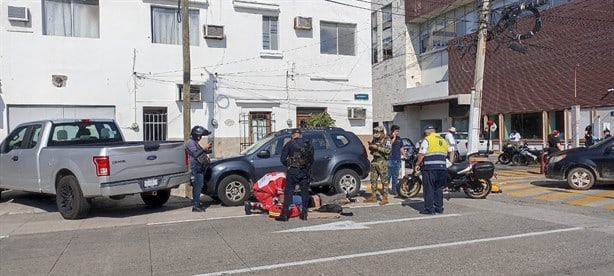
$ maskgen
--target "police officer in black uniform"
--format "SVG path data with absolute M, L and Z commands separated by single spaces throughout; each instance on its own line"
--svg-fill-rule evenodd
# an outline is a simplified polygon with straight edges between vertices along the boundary
M 302 131 L 297 128 L 292 130 L 292 140 L 285 144 L 280 159 L 283 165 L 287 167 L 287 172 L 286 183 L 284 189 L 284 199 L 282 211 L 279 217 L 276 218 L 277 221 L 288 221 L 289 208 L 292 201 L 294 190 L 298 183 L 301 191 L 302 207 L 300 215 L 300 219 L 307 220 L 307 215 L 309 200 L 309 188 L 310 168 L 314 160 L 313 153 L 313 148 L 311 144 L 308 140 L 302 138 Z

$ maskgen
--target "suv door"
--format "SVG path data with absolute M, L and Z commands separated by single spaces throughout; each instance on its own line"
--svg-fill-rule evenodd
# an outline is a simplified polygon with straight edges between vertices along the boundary
M 609 145 L 605 146 L 601 152 L 596 152 L 594 158 L 592 158 L 595 163 L 597 167 L 597 172 L 600 176 L 602 178 L 606 180 L 614 180 L 614 140 L 609 142 Z
M 311 143 L 314 150 L 314 162 L 312 165 L 310 174 L 311 176 L 310 182 L 317 182 L 321 181 L 325 179 L 329 171 L 329 162 L 331 161 L 334 151 L 332 148 L 332 146 L 325 137 L 324 133 L 305 133 L 303 136 L 304 139 L 308 139 Z
M 265 150 L 270 153 L 269 157 L 265 158 L 255 155 L 253 164 L 255 171 L 255 180 L 259 179 L 267 173 L 272 172 L 286 172 L 287 168 L 283 166 L 280 160 L 281 152 L 282 154 L 283 147 L 290 139 L 290 135 L 280 135 L 267 144 L 257 151 L 260 152 Z

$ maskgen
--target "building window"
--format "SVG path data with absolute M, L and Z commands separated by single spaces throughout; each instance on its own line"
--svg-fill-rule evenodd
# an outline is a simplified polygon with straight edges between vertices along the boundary
M 511 130 L 515 130 L 520 133 L 523 139 L 542 139 L 542 115 L 539 111 L 535 113 L 519 114 L 511 114 Z
M 152 43 L 167 44 L 174 44 L 178 45 L 182 43 L 182 28 L 181 23 L 177 21 L 177 16 L 178 8 L 172 8 L 152 7 L 151 11 L 152 37 Z M 189 13 L 190 45 L 196 46 L 199 45 L 199 10 L 190 10 Z
M 249 122 L 250 124 L 250 141 L 252 144 L 259 140 L 263 138 L 271 132 L 271 112 L 250 112 L 249 116 L 250 116 Z
M 263 50 L 279 50 L 278 43 L 278 17 L 274 16 L 263 16 L 263 32 L 262 30 L 263 38 Z
M 393 57 L 392 42 L 393 44 L 392 37 L 392 3 L 382 8 L 382 46 L 383 54 L 382 56 L 383 60 L 389 59 Z
M 99 0 L 44 0 L 43 5 L 43 13 L 44 17 L 43 22 L 44 26 L 43 35 L 79 37 L 99 38 Z
M 477 29 L 477 11 L 469 5 L 467 5 L 428 20 L 420 25 L 420 51 L 423 53 L 433 50 L 446 48 L 448 44 L 448 41 L 456 37 L 461 37 L 467 34 L 475 32 Z
M 167 111 L 167 107 L 143 107 L 143 141 L 163 141 L 167 139 L 168 128 Z
M 348 55 L 352 56 L 355 55 L 355 30 L 356 26 L 352 24 L 331 23 L 327 22 L 321 22 L 320 27 L 320 50 L 321 54 Z
M 377 35 L 378 33 L 377 16 L 377 12 L 373 12 L 371 15 L 371 28 L 372 48 L 372 64 L 374 64 L 378 62 L 378 39 Z
M 441 132 L 446 131 L 442 129 L 442 120 L 438 119 L 431 119 L 429 120 L 420 120 L 420 129 L 422 130 L 428 125 L 435 127 L 436 132 Z

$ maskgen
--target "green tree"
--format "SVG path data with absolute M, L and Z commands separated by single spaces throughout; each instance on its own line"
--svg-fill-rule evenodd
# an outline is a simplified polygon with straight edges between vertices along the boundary
M 321 113 L 315 114 L 313 115 L 305 122 L 307 127 L 329 127 L 334 126 L 335 120 L 331 118 L 331 117 L 327 112 L 323 112 Z

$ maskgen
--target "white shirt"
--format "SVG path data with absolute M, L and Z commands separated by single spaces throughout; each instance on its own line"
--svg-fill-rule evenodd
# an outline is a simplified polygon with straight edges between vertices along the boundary
M 516 133 L 511 133 L 510 136 L 510 141 L 515 142 L 519 142 L 521 139 L 521 135 L 519 133 L 515 132 Z
M 455 150 L 456 142 L 454 137 L 452 133 L 451 132 L 447 132 L 449 133 L 446 133 L 445 138 L 448 143 L 448 152 L 452 152 Z

